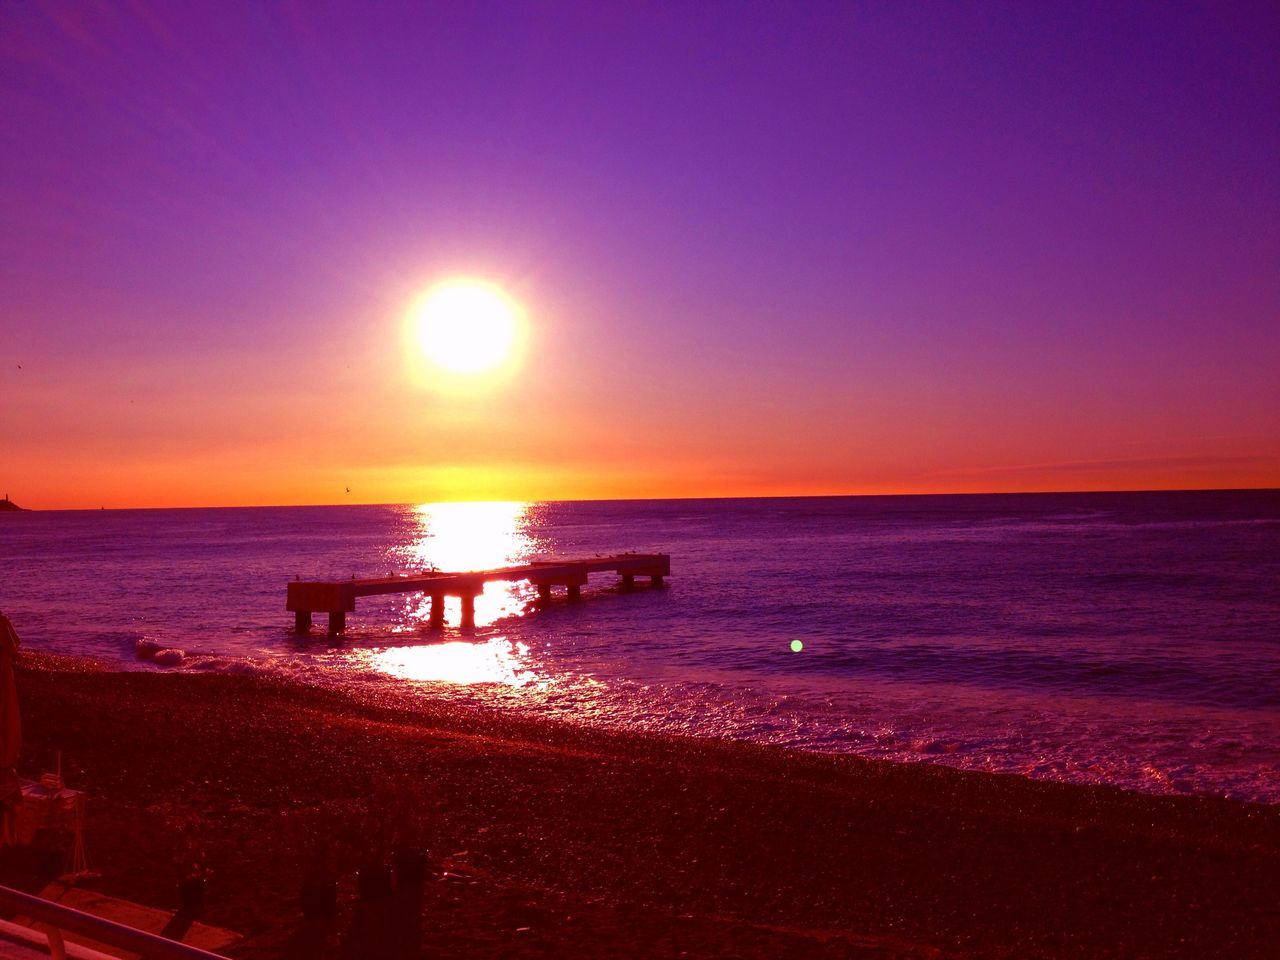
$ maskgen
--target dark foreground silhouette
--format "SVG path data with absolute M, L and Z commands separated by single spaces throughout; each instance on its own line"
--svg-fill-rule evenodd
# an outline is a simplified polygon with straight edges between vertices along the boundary
M 90 791 L 88 847 L 103 891 L 176 909 L 176 883 L 194 860 L 208 873 L 203 919 L 248 936 L 232 953 L 242 957 L 450 956 L 1023 957 L 1265 957 L 1280 943 L 1280 809 L 1209 799 L 1152 797 L 1098 789 L 689 739 L 609 734 L 424 702 L 414 712 L 270 680 L 220 675 L 94 672 L 78 661 L 27 656 L 19 681 L 28 730 L 27 763 L 63 749 L 69 778 Z M 312 899 L 330 877 L 338 882 L 333 916 L 303 919 L 298 891 L 308 881 Z M 398 884 L 383 866 L 406 850 L 426 853 L 425 874 Z

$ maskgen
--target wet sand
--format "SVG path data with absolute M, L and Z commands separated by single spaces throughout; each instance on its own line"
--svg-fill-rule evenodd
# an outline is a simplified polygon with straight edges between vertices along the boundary
M 175 884 L 188 862 L 203 859 L 210 872 L 205 920 L 247 936 L 231 954 L 245 958 L 377 956 L 526 957 L 1275 957 L 1280 938 L 1280 809 L 1207 798 L 1160 798 L 1110 790 L 684 738 L 608 733 L 425 702 L 415 711 L 265 678 L 189 673 L 111 673 L 83 661 L 24 654 L 18 679 L 27 734 L 21 772 L 36 775 L 62 749 L 69 785 L 89 791 L 87 843 L 99 890 L 149 904 L 176 907 Z M 354 871 L 402 843 L 426 850 L 429 870 L 424 888 L 368 905 L 356 899 Z M 298 904 L 299 884 L 325 860 L 341 875 L 339 914 L 330 923 L 302 921 Z

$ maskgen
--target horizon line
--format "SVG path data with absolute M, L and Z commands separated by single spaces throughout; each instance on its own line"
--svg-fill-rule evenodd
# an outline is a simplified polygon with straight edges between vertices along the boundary
M 413 500 L 356 503 L 190 504 L 177 506 L 83 507 L 22 507 L 18 512 L 118 512 L 152 510 L 284 509 L 307 508 L 374 507 L 395 507 L 450 503 L 520 503 L 569 504 L 753 500 L 844 499 L 950 497 L 1049 496 L 1161 493 L 1213 493 L 1280 492 L 1280 486 L 1260 486 L 1256 487 L 1207 487 L 1127 488 L 1071 490 L 1059 489 L 1031 490 L 941 491 L 889 493 L 840 493 L 690 496 L 544 499 L 494 498 L 485 499 Z

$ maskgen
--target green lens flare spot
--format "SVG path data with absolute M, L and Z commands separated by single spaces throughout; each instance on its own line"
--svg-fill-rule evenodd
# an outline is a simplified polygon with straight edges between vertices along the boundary
M 803 642 L 797 638 L 790 641 L 790 648 L 793 652 L 798 653 L 802 651 L 804 646 Z

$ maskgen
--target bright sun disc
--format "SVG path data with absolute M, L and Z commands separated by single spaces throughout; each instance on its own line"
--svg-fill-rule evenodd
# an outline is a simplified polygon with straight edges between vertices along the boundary
M 457 280 L 440 284 L 431 290 L 416 308 L 414 322 L 417 339 L 423 353 L 432 363 L 454 373 L 471 374 L 496 368 L 510 356 L 517 337 L 519 312 L 514 302 L 495 286 L 473 280 Z

